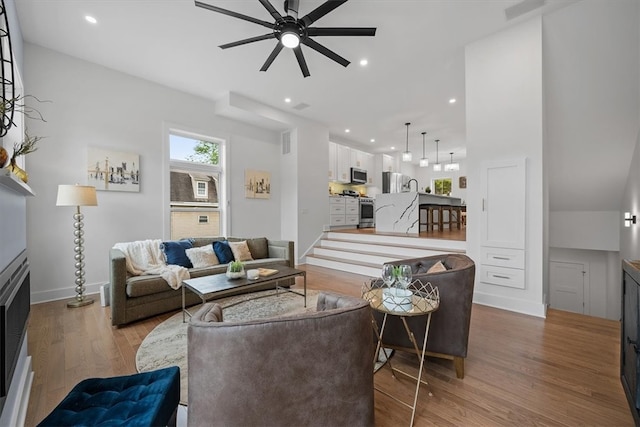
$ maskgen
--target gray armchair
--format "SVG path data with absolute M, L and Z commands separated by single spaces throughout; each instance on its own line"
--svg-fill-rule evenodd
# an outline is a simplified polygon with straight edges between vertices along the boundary
M 291 316 L 240 322 L 223 322 L 222 307 L 214 303 L 207 303 L 192 317 L 188 329 L 188 426 L 374 426 L 373 367 L 374 346 L 372 342 L 371 311 L 368 302 L 358 298 L 328 293 L 319 293 L 317 311 Z
M 438 310 L 432 314 L 431 322 L 427 344 L 427 355 L 450 359 L 454 361 L 457 378 L 464 379 L 464 362 L 467 352 L 475 275 L 475 264 L 468 256 L 459 254 L 445 254 L 435 256 L 402 260 L 389 263 L 395 265 L 407 264 L 411 266 L 413 279 L 420 279 L 423 283 L 430 282 L 434 287 L 438 287 L 440 296 L 440 305 Z M 400 319 L 395 316 L 388 316 L 383 339 L 385 346 L 406 351 L 415 352 Z M 423 315 L 406 319 L 419 344 L 423 341 L 426 327 Z M 447 271 L 428 274 L 427 272 L 437 261 L 442 261 Z M 374 318 L 381 327 L 383 315 L 378 312 L 374 312 Z

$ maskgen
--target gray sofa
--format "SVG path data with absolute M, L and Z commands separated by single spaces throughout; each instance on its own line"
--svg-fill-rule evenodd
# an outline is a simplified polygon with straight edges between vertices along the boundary
M 127 272 L 125 254 L 121 251 L 112 247 L 109 254 L 110 270 L 110 300 L 112 325 L 118 326 L 159 314 L 182 308 L 182 291 L 172 289 L 165 280 L 158 275 L 150 275 L 132 276 Z M 208 238 L 194 238 L 193 246 L 197 247 L 211 244 L 217 240 L 239 241 L 247 240 L 250 249 L 259 248 L 251 253 L 256 252 L 260 258 L 244 262 L 246 269 L 264 267 L 275 268 L 279 265 L 294 267 L 294 243 L 290 241 L 272 240 L 264 238 L 210 237 Z M 198 277 L 226 272 L 227 264 L 221 264 L 209 267 L 188 269 L 192 279 Z M 186 291 L 186 306 L 202 303 L 194 293 Z M 221 292 L 219 296 L 223 297 L 247 292 L 247 290 L 240 289 Z M 262 287 L 253 287 L 249 291 L 256 291 L 273 288 L 274 284 L 267 284 Z M 294 278 L 281 283 L 279 285 L 288 286 L 295 284 Z

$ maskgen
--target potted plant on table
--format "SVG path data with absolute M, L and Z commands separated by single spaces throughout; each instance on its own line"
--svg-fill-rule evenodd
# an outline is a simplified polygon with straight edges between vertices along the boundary
M 245 274 L 244 269 L 244 265 L 242 262 L 238 261 L 231 261 L 228 265 L 227 269 L 226 276 L 231 279 L 235 279 L 239 278 L 244 277 Z

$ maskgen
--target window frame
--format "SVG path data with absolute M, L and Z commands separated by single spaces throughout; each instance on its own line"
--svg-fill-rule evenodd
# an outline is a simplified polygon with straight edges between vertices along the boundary
M 163 183 L 163 210 L 164 214 L 163 221 L 163 235 L 165 239 L 169 239 L 171 235 L 171 220 L 172 212 L 196 211 L 205 215 L 209 212 L 217 212 L 219 216 L 219 234 L 223 236 L 228 234 L 229 225 L 228 221 L 230 217 L 229 213 L 227 167 L 228 169 L 227 146 L 227 140 L 213 133 L 208 135 L 198 132 L 193 132 L 186 130 L 182 126 L 172 125 L 168 123 L 163 123 L 163 131 L 165 144 L 164 154 Z M 170 194 L 170 179 L 171 171 L 177 169 L 202 174 L 208 174 L 217 179 L 218 203 L 216 207 L 206 206 L 197 206 L 198 202 L 193 203 L 193 208 L 177 205 L 172 206 Z M 171 135 L 218 144 L 219 160 L 218 165 L 213 165 L 188 161 L 171 159 Z

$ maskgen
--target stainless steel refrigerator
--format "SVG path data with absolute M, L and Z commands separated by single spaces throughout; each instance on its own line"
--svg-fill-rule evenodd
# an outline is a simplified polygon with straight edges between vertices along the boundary
M 382 172 L 382 193 L 393 193 L 400 192 L 409 191 L 408 183 L 410 178 L 409 176 L 398 173 L 390 172 Z

